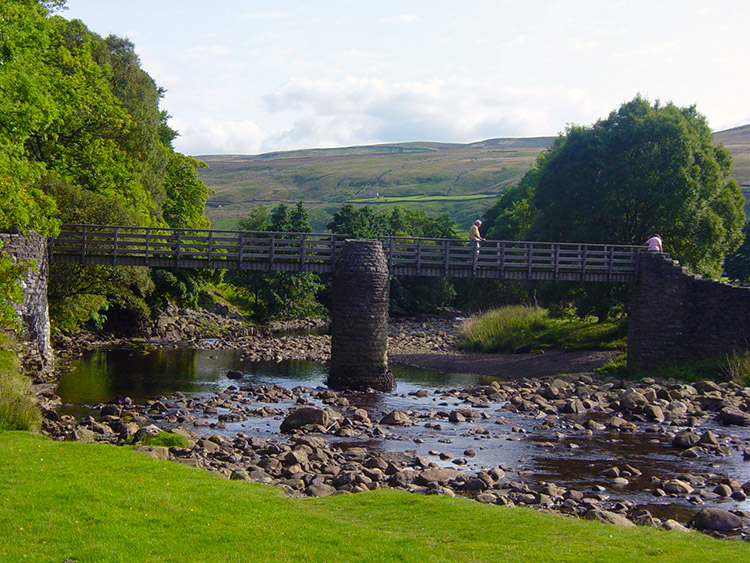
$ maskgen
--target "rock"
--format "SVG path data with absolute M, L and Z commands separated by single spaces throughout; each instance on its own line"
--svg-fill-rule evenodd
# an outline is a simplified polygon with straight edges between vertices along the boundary
M 283 420 L 280 426 L 280 431 L 284 434 L 308 425 L 318 425 L 324 428 L 328 428 L 332 422 L 331 417 L 327 411 L 319 408 L 311 407 L 302 407 L 294 410 Z
M 395 410 L 385 415 L 380 421 L 380 424 L 391 426 L 408 426 L 412 424 L 410 417 L 404 411 Z
M 169 450 L 167 447 L 159 446 L 138 446 L 134 448 L 134 451 L 140 452 L 160 460 L 170 460 Z
M 75 428 L 71 434 L 70 434 L 68 439 L 81 442 L 92 443 L 96 441 L 96 437 L 93 431 L 80 426 Z
M 229 379 L 240 379 L 243 377 L 243 373 L 239 371 L 233 370 L 231 370 L 226 373 L 226 377 Z
M 665 416 L 661 407 L 657 405 L 652 404 L 648 404 L 644 409 L 644 413 L 648 418 L 657 422 L 662 422 L 665 420 Z
M 663 529 L 671 531 L 690 532 L 690 530 L 686 527 L 672 519 L 668 519 L 662 523 L 662 527 Z
M 692 432 L 682 432 L 674 437 L 672 441 L 672 446 L 678 448 L 684 449 L 691 448 L 700 442 L 700 437 Z
M 464 475 L 462 471 L 450 468 L 434 468 L 423 470 L 416 475 L 415 483 L 429 487 L 430 483 L 444 485 L 457 478 Z
M 645 526 L 654 527 L 658 525 L 649 511 L 644 509 L 641 509 L 634 512 L 632 516 L 632 520 L 636 525 L 641 526 Z
M 689 494 L 693 491 L 693 487 L 687 483 L 681 480 L 674 479 L 662 483 L 661 487 L 666 493 L 670 494 L 681 495 L 685 495 Z
M 229 478 L 231 480 L 239 480 L 250 481 L 251 479 L 248 473 L 245 469 L 240 468 L 233 470 Z
M 594 508 L 587 510 L 584 516 L 584 519 L 590 520 L 626 527 L 633 527 L 636 525 L 625 517 L 610 511 Z
M 716 419 L 721 423 L 727 425 L 750 426 L 750 413 L 744 412 L 737 407 L 729 406 L 722 408 Z
M 316 497 L 325 497 L 330 496 L 336 493 L 337 489 L 330 485 L 323 483 L 320 484 L 313 484 L 308 487 L 304 491 L 306 495 Z
M 724 531 L 730 531 L 740 529 L 743 525 L 743 521 L 741 517 L 722 509 L 714 507 L 704 507 L 689 521 L 688 525 L 699 530 Z

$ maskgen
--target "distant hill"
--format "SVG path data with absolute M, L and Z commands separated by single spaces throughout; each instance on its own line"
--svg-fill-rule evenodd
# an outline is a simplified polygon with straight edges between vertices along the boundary
M 252 207 L 262 203 L 272 207 L 281 202 L 292 204 L 303 200 L 308 210 L 315 230 L 324 230 L 332 214 L 347 202 L 357 205 L 373 205 L 379 210 L 398 205 L 422 209 L 429 213 L 449 215 L 461 229 L 466 228 L 491 205 L 496 197 L 525 174 L 540 152 L 552 144 L 554 137 L 500 138 L 465 144 L 418 142 L 326 149 L 310 149 L 253 155 L 210 155 L 197 157 L 209 166 L 199 171 L 200 179 L 214 191 L 207 202 L 207 214 L 215 228 L 233 229 Z M 733 154 L 736 180 L 747 189 L 750 201 L 750 124 L 714 134 L 717 142 L 722 142 Z

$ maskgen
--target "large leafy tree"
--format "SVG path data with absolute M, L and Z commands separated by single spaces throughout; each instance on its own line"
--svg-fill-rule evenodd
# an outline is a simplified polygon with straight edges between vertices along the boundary
M 739 246 L 744 221 L 743 200 L 739 186 L 731 177 L 731 155 L 722 145 L 715 145 L 705 118 L 694 107 L 680 108 L 672 104 L 651 103 L 639 96 L 590 127 L 572 126 L 558 139 L 540 164 L 531 200 L 535 214 L 527 235 L 537 239 L 600 243 L 641 244 L 654 233 L 660 233 L 668 250 L 696 272 L 717 277 L 720 273 L 724 255 Z
M 103 38 L 89 31 L 81 21 L 68 21 L 54 13 L 64 5 L 64 0 L 7 0 L 0 4 L 0 185 L 5 196 L 0 204 L 0 229 L 31 229 L 53 235 L 60 222 L 74 222 L 202 227 L 209 225 L 202 213 L 208 190 L 197 178 L 198 162 L 174 151 L 171 144 L 176 134 L 167 124 L 167 114 L 158 107 L 163 92 L 141 68 L 132 43 L 114 36 Z M 153 287 L 148 274 L 132 270 L 123 277 L 108 269 L 54 268 L 50 283 L 59 302 L 51 304 L 56 311 L 72 308 L 66 318 L 96 317 L 101 310 L 113 304 L 140 303 Z
M 498 238 L 639 245 L 657 232 L 665 239 L 665 249 L 695 272 L 711 276 L 720 275 L 724 256 L 739 245 L 744 221 L 743 200 L 739 186 L 730 176 L 732 163 L 730 154 L 722 145 L 715 145 L 705 118 L 693 107 L 681 108 L 671 104 L 652 103 L 638 96 L 592 126 L 570 126 L 538 160 L 517 186 L 504 193 L 485 215 L 485 227 L 488 238 Z M 612 305 L 625 300 L 624 287 L 570 286 L 550 288 L 543 283 L 538 290 L 550 301 L 572 300 L 581 314 L 595 313 L 603 320 Z

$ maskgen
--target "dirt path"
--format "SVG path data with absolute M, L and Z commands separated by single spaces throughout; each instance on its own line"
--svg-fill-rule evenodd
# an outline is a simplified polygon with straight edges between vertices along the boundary
M 622 352 L 615 351 L 579 351 L 573 352 L 549 351 L 543 353 L 507 354 L 463 353 L 459 352 L 394 354 L 389 356 L 389 361 L 434 370 L 445 373 L 462 373 L 484 375 L 505 378 L 537 377 L 565 373 L 589 373 L 609 362 Z

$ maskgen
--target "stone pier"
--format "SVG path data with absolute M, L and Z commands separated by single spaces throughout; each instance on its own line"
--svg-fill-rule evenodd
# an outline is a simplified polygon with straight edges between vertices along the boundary
M 691 274 L 687 269 L 665 255 L 645 252 L 640 255 L 638 280 L 630 286 L 628 321 L 628 341 L 627 358 L 628 368 L 636 373 L 695 359 L 718 357 L 736 351 L 750 350 L 750 288 L 735 286 Z
M 392 390 L 395 386 L 394 376 L 388 368 L 387 357 L 388 335 L 389 277 L 388 265 L 381 242 L 376 240 L 347 240 L 337 259 L 333 279 L 333 289 L 331 311 L 331 362 L 328 386 L 335 389 L 360 389 L 371 388 L 383 391 Z

